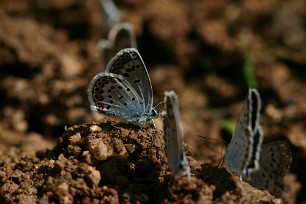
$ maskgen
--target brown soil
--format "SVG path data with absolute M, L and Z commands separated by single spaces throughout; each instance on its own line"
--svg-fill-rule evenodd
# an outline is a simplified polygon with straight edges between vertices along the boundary
M 297 0 L 289 1 L 268 0 L 264 2 L 250 1 L 233 2 L 228 0 L 208 1 L 147 1 L 134 0 L 116 1 L 125 21 L 131 22 L 135 28 L 139 50 L 149 70 L 155 97 L 155 104 L 163 100 L 164 91 L 173 89 L 178 93 L 186 146 L 193 175 L 190 182 L 184 177 L 171 177 L 165 161 L 160 119 L 156 121 L 158 129 L 149 124 L 139 127 L 105 118 L 101 120 L 90 111 L 86 90 L 92 76 L 105 69 L 95 45 L 108 32 L 98 2 L 93 0 L 83 1 L 60 0 L 30 1 L 5 0 L 0 2 L 0 132 L 0 203 L 104 203 L 179 203 L 238 203 L 294 203 L 306 200 L 306 177 L 304 165 L 306 161 L 306 49 L 306 16 L 305 12 L 306 2 Z M 231 135 L 223 126 L 223 120 L 236 122 L 248 88 L 248 78 L 243 73 L 243 67 L 248 61 L 253 65 L 259 89 L 263 102 L 261 122 L 265 135 L 265 141 L 284 139 L 290 144 L 293 160 L 290 172 L 284 179 L 285 189 L 283 198 L 275 198 L 266 192 L 257 190 L 226 171 L 219 163 L 224 153 L 224 145 L 219 142 L 199 137 L 203 136 L 229 142 Z

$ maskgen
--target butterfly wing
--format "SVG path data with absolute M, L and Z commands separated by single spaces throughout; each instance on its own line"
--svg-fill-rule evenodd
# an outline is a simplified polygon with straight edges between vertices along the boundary
M 132 26 L 128 23 L 115 23 L 117 24 L 113 25 L 109 32 L 107 40 L 100 40 L 98 44 L 98 48 L 101 54 L 103 61 L 103 62 L 107 62 L 117 53 L 122 49 L 124 48 L 128 48 L 132 47 L 136 48 L 137 46 L 135 34 L 134 34 Z
M 133 48 L 126 48 L 117 53 L 109 62 L 106 68 L 105 73 L 113 73 L 122 76 L 134 89 L 140 97 L 145 103 L 145 107 L 146 113 L 151 113 L 153 104 L 153 99 L 152 94 L 153 96 L 152 88 L 149 76 L 147 70 L 143 61 L 137 49 Z
M 133 29 L 133 28 L 130 23 L 127 23 L 123 22 L 121 23 L 115 24 L 111 30 L 110 29 L 109 37 L 114 43 L 114 51 L 119 52 L 121 49 L 126 48 L 137 48 L 137 44 L 135 35 Z
M 165 106 L 166 114 L 164 118 L 164 130 L 165 150 L 166 156 L 167 154 L 169 168 L 170 168 L 174 175 L 186 175 L 190 178 L 190 169 L 183 147 L 183 136 L 181 126 L 180 114 L 176 95 L 174 91 L 165 92 Z
M 287 143 L 282 141 L 277 141 L 269 143 L 263 145 L 260 159 L 259 163 L 260 167 L 258 170 L 251 172 L 250 177 L 249 183 L 256 188 L 269 191 L 272 195 L 279 196 L 282 194 L 283 184 L 283 178 L 288 172 L 291 164 L 292 158 L 291 152 L 289 147 Z
M 239 117 L 233 136 L 225 154 L 224 159 L 224 164 L 227 169 L 232 172 L 238 174 L 242 176 L 246 174 L 247 168 L 250 163 L 253 163 L 253 168 L 258 168 L 258 162 L 259 154 L 258 152 L 260 148 L 262 141 L 262 134 L 261 129 L 259 124 L 260 102 L 260 98 L 259 94 L 256 89 L 249 89 L 248 95 L 245 102 L 242 110 Z
M 142 116 L 145 110 L 145 104 L 137 93 L 124 78 L 119 75 L 114 74 L 110 73 L 98 73 L 92 80 L 89 86 L 88 91 L 88 95 L 92 110 L 110 116 L 123 120 L 137 123 L 138 118 Z
M 263 132 L 261 127 L 259 123 L 260 118 L 260 114 L 261 102 L 260 96 L 256 89 L 250 89 L 250 95 L 249 93 L 251 104 L 251 111 L 252 111 L 250 120 L 251 124 L 251 136 L 252 134 L 251 140 L 251 144 L 252 146 L 249 159 L 247 166 L 245 166 L 244 171 L 243 177 L 248 178 L 249 178 L 250 171 L 251 172 L 256 170 L 260 167 L 259 166 L 260 153 L 263 140 Z

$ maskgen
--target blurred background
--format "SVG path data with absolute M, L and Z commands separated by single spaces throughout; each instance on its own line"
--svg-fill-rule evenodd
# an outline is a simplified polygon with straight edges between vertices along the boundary
M 155 105 L 163 101 L 163 95 L 166 90 L 175 90 L 178 94 L 186 146 L 190 153 L 200 162 L 210 162 L 218 164 L 225 151 L 225 144 L 221 140 L 229 142 L 249 87 L 257 88 L 262 98 L 261 121 L 266 141 L 283 140 L 289 142 L 293 155 L 293 160 L 290 173 L 285 179 L 286 187 L 300 193 L 291 199 L 306 203 L 306 176 L 304 168 L 306 160 L 306 1 L 294 0 L 237 1 L 223 0 L 210 1 L 206 0 L 177 1 L 165 0 L 142 1 L 138 0 L 114 1 L 120 12 L 122 21 L 130 23 L 134 30 L 139 51 L 149 71 L 153 88 Z M 10 0 L 0 0 L 0 130 L 1 148 L 15 147 L 36 150 L 51 147 L 64 131 L 66 127 L 92 121 L 96 119 L 90 110 L 87 95 L 87 88 L 91 79 L 99 72 L 104 70 L 106 62 L 97 48 L 98 41 L 107 37 L 109 30 L 109 23 L 105 17 L 98 0 L 28 0 L 24 1 Z M 216 141 L 201 137 L 217 139 Z M 163 109 L 163 104 L 158 107 Z

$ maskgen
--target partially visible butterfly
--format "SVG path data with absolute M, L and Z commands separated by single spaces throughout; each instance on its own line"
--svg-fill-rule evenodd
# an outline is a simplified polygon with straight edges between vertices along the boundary
M 255 89 L 250 88 L 245 102 L 242 111 L 240 115 L 233 135 L 224 157 L 224 164 L 227 169 L 228 170 L 239 175 L 243 178 L 248 180 L 250 177 L 250 173 L 258 169 L 259 167 L 259 159 L 260 153 L 263 137 L 263 133 L 261 127 L 259 123 L 260 114 L 261 100 L 258 91 Z
M 121 17 L 120 12 L 117 7 L 113 1 L 114 0 L 99 0 L 102 11 L 109 27 L 110 27 L 116 24 L 121 22 Z
M 104 62 L 108 62 L 111 58 L 113 56 L 122 49 L 127 48 L 137 48 L 137 44 L 136 39 L 133 28 L 131 24 L 122 22 L 123 23 L 118 23 L 112 26 L 108 34 L 108 38 L 107 39 L 103 39 L 98 42 L 98 50 L 100 51 L 103 63 Z
M 173 175 L 178 176 L 182 176 L 187 175 L 190 180 L 190 168 L 184 151 L 183 142 L 183 136 L 182 132 L 180 114 L 178 102 L 176 93 L 173 91 L 165 91 L 165 110 L 166 112 L 164 116 L 164 131 L 165 151 L 168 161 L 168 165 Z
M 127 48 L 137 48 L 136 37 L 133 28 L 131 24 L 127 22 L 123 22 L 121 18 L 120 12 L 112 0 L 100 0 L 100 4 L 106 20 L 107 24 L 105 29 L 108 33 L 107 39 L 103 39 L 98 42 L 98 50 L 100 51 L 103 63 L 108 62 L 111 58 L 113 56 L 122 49 Z
M 268 191 L 272 194 L 278 197 L 281 196 L 283 189 L 283 178 L 288 172 L 290 168 L 292 157 L 290 149 L 287 143 L 283 141 L 275 141 L 277 142 L 272 142 L 264 144 L 261 151 L 259 163 L 260 168 L 250 173 L 249 179 L 247 182 L 253 186 L 259 189 Z
M 96 75 L 92 80 L 88 88 L 88 95 L 92 110 L 108 116 L 111 116 L 118 119 L 138 125 L 142 125 L 160 115 L 159 111 L 153 107 L 153 91 L 148 73 L 144 63 L 138 51 L 133 48 L 126 48 L 117 53 L 109 62 L 105 71 Z

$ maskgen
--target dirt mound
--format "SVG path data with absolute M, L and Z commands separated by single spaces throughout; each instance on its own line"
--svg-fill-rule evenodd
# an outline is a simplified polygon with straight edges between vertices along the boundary
M 193 175 L 190 181 L 185 177 L 172 177 L 167 166 L 163 149 L 163 137 L 162 132 L 157 130 L 151 125 L 140 127 L 107 120 L 68 128 L 53 149 L 42 152 L 38 152 L 36 156 L 30 156 L 25 152 L 12 149 L 8 152 L 2 152 L 0 175 L 1 175 L 1 196 L 3 201 L 15 203 L 43 203 L 47 202 L 64 203 L 134 203 L 138 202 L 145 203 L 198 203 L 221 202 L 253 202 L 280 203 L 280 201 L 267 193 L 255 189 L 228 173 L 224 168 L 220 168 L 207 164 L 200 166 L 189 156 Z
M 88 124 L 98 118 L 90 110 L 86 91 L 91 79 L 105 68 L 96 46 L 99 39 L 106 37 L 108 32 L 107 23 L 97 0 L 79 1 L 64 0 L 24 1 L 0 1 L 0 132 L 1 202 L 8 201 L 29 203 L 33 201 L 75 201 L 82 197 L 84 203 L 103 199 L 108 200 L 152 202 L 203 201 L 223 202 L 248 200 L 256 201 L 265 199 L 269 202 L 280 202 L 250 187 L 227 173 L 225 169 L 216 167 L 224 153 L 224 144 L 201 136 L 229 142 L 232 134 L 231 130 L 238 117 L 249 86 L 257 88 L 262 98 L 261 121 L 265 137 L 264 141 L 285 140 L 290 146 L 293 157 L 290 173 L 285 178 L 285 192 L 283 200 L 289 203 L 306 201 L 305 187 L 306 183 L 305 170 L 302 164 L 306 163 L 306 84 L 305 59 L 306 29 L 305 2 L 297 0 L 287 1 L 268 0 L 264 2 L 245 1 L 233 2 L 228 0 L 208 1 L 149 1 L 132 0 L 115 1 L 125 22 L 131 23 L 135 29 L 139 51 L 148 69 L 154 93 L 154 104 L 162 103 L 165 90 L 174 90 L 178 94 L 185 142 L 194 176 L 189 183 L 184 177 L 173 179 L 169 174 L 162 149 L 161 133 L 149 125 L 142 128 L 106 120 L 96 123 Z M 93 125 L 99 126 L 98 130 L 90 130 Z M 68 127 L 86 123 L 80 126 L 64 130 Z M 160 131 L 160 121 L 156 121 Z

